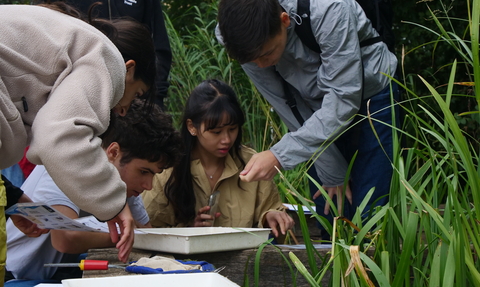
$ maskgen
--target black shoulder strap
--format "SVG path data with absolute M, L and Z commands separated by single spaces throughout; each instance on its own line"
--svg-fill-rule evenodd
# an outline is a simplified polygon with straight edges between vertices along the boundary
M 298 36 L 305 45 L 312 50 L 320 54 L 321 50 L 312 31 L 311 27 L 310 14 L 310 0 L 298 0 L 297 5 L 297 13 L 302 19 L 302 23 L 295 26 L 295 31 Z
M 314 36 L 311 28 L 310 15 L 310 0 L 298 0 L 297 5 L 297 14 L 301 16 L 302 20 L 301 24 L 295 26 L 295 31 L 298 36 L 302 42 L 310 49 L 318 53 L 322 52 Z M 298 91 L 291 85 L 279 74 L 278 74 L 282 81 L 284 93 L 287 99 L 286 104 L 289 106 L 300 125 L 303 125 L 304 120 L 299 111 L 296 105 L 296 101 L 293 93 L 298 93 Z
M 294 87 L 285 80 L 277 71 L 277 75 L 278 74 L 282 81 L 284 93 L 286 97 L 287 98 L 286 103 L 290 108 L 295 117 L 301 126 L 303 125 L 304 121 L 304 120 L 297 108 L 296 102 L 295 98 L 294 93 L 298 93 L 298 92 L 295 87 Z
M 320 47 L 314 35 L 311 27 L 310 14 L 310 0 L 297 0 L 297 14 L 302 18 L 302 22 L 298 25 L 295 26 L 295 31 L 298 36 L 304 45 L 306 45 L 310 49 L 318 53 L 322 53 Z M 297 108 L 295 98 L 293 94 L 298 92 L 295 88 L 283 79 L 280 74 L 278 74 L 282 80 L 284 92 L 287 99 L 286 103 L 291 109 L 298 122 L 303 126 L 304 120 Z M 382 37 L 375 37 L 370 39 L 360 42 L 360 47 L 371 45 L 378 42 L 382 41 Z M 362 77 L 362 88 L 364 81 Z M 362 90 L 362 100 L 363 98 L 363 88 Z
M 321 53 L 321 50 L 312 31 L 310 17 L 310 0 L 298 0 L 297 5 L 297 14 L 302 18 L 302 22 L 298 25 L 295 26 L 295 31 L 298 36 L 304 45 L 305 45 L 310 49 L 318 53 Z M 376 37 L 372 38 L 360 42 L 360 47 L 370 46 L 383 40 L 381 36 Z M 381 17 L 379 16 L 378 1 L 376 1 L 376 9 L 377 18 Z M 380 28 L 375 28 L 379 31 Z M 386 29 L 384 26 L 382 29 Z

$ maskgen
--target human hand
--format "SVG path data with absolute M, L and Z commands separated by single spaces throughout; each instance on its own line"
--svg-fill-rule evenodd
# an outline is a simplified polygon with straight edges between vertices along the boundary
M 336 194 L 338 210 L 339 214 L 342 214 L 343 200 L 343 193 L 344 187 L 345 186 L 341 185 L 340 186 L 332 187 L 328 187 L 322 186 L 322 187 L 327 193 L 332 200 Z M 350 188 L 348 184 L 347 185 L 345 189 L 345 196 L 349 202 L 351 205 L 352 203 L 352 193 Z M 324 214 L 328 216 L 330 209 L 330 205 L 327 200 L 324 209 Z M 321 196 L 321 192 L 319 189 L 313 196 L 314 200 L 320 196 Z
M 41 235 L 49 232 L 49 229 L 43 229 L 39 228 L 36 224 L 25 218 L 21 216 L 17 215 L 11 215 L 10 217 L 15 226 L 22 232 L 28 236 L 29 237 L 38 237 Z M 18 203 L 32 202 L 32 201 L 24 192 L 18 200 Z
M 116 244 L 116 248 L 119 249 L 118 257 L 122 262 L 126 262 L 133 246 L 134 240 L 134 229 L 135 225 L 134 220 L 127 203 L 124 208 L 116 217 L 111 220 L 107 222 L 112 242 Z M 118 232 L 117 227 L 117 223 L 120 229 L 120 239 Z
M 36 224 L 25 218 L 21 216 L 17 215 L 11 215 L 10 217 L 15 226 L 22 232 L 28 236 L 29 237 L 38 237 L 41 235 L 49 232 L 49 229 L 43 229 L 39 228 Z
M 280 235 L 279 232 L 278 228 L 279 228 L 282 235 L 285 235 L 287 231 L 293 227 L 295 223 L 293 219 L 285 212 L 279 211 L 270 211 L 265 214 L 265 227 L 270 227 L 275 237 L 277 237 Z
M 215 215 L 215 217 L 209 214 L 208 211 L 210 210 L 210 206 L 205 206 L 201 208 L 200 208 L 194 220 L 193 227 L 209 227 L 213 225 L 214 219 L 219 217 L 221 215 L 218 211 Z
M 276 167 L 280 170 L 281 166 L 275 155 L 271 151 L 267 150 L 253 155 L 247 164 L 244 169 L 240 174 L 240 180 L 247 182 L 265 180 L 272 180 L 277 173 Z

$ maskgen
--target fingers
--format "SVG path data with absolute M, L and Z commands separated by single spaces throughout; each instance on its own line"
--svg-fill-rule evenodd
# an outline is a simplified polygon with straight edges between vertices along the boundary
M 340 215 L 344 214 L 342 213 L 343 203 L 343 198 L 342 189 L 341 191 L 339 187 L 336 187 L 337 191 L 336 194 L 337 194 L 336 198 L 337 200 L 338 214 Z
M 249 161 L 242 172 L 240 174 L 240 179 L 247 182 L 263 180 L 272 180 L 277 173 L 277 169 L 274 167 L 281 168 L 281 166 L 279 162 L 275 156 L 271 151 L 268 150 L 254 155 Z
M 213 224 L 213 218 L 210 220 L 201 220 L 197 221 L 194 223 L 194 227 L 211 227 Z
M 214 218 L 214 216 L 210 215 L 207 213 L 200 213 L 200 211 L 203 209 L 200 209 L 198 214 L 195 219 L 194 222 L 194 227 L 209 227 L 213 225 Z M 215 217 L 215 218 L 219 216 L 220 213 L 216 213 L 219 215 Z M 209 208 L 207 205 L 207 210 L 208 212 Z
M 133 236 L 134 238 L 133 230 L 133 226 L 128 222 L 122 222 L 121 226 L 120 224 L 120 229 L 121 233 L 120 234 L 121 236 L 119 241 L 117 244 L 117 246 L 122 246 L 120 245 L 128 244 L 127 245 L 131 243 L 133 246 Z
M 265 215 L 266 217 L 266 226 L 264 227 L 270 227 L 271 229 L 272 234 L 273 232 L 274 237 L 278 237 L 279 236 L 277 228 L 277 225 L 279 225 L 281 229 L 281 224 L 279 223 L 275 213 L 278 213 L 274 211 L 270 211 Z M 282 234 L 284 234 L 283 231 Z
M 27 228 L 23 231 L 25 235 L 27 235 L 29 237 L 37 237 L 41 235 L 38 231 L 38 227 L 37 229 L 35 225 L 34 227 L 33 225 Z
M 33 238 L 38 237 L 49 232 L 49 229 L 41 229 L 39 228 L 35 225 L 29 233 L 26 233 L 27 236 Z
M 125 205 L 124 209 L 113 219 L 107 222 L 109 229 L 111 239 L 113 243 L 116 243 L 116 248 L 119 249 L 118 257 L 120 261 L 126 262 L 133 246 L 134 238 L 134 228 L 135 224 L 128 205 Z M 119 236 L 117 228 L 117 222 L 120 230 L 120 238 Z
M 213 220 L 206 220 L 202 222 L 202 226 L 205 227 L 211 227 L 213 224 Z
M 268 225 L 272 230 L 273 235 L 276 237 L 280 236 L 279 235 L 279 230 L 283 236 L 284 235 L 285 235 L 287 231 L 293 227 L 295 223 L 294 222 L 294 221 L 287 213 L 279 211 L 271 211 L 266 214 L 266 220 Z
M 285 213 L 283 212 L 281 212 L 279 218 L 278 217 L 278 222 L 282 235 L 285 235 L 288 229 L 292 228 L 291 227 L 290 224 L 291 226 L 290 220 L 294 221 L 293 220 L 292 218 Z
M 118 233 L 116 224 L 117 223 L 112 220 L 110 221 L 108 221 L 107 224 L 109 229 L 109 233 L 112 241 L 113 243 L 117 243 L 118 241 Z
M 333 198 L 333 197 L 336 193 L 336 187 L 324 187 L 325 191 L 327 191 L 328 195 L 332 200 Z M 325 202 L 324 213 L 326 215 L 328 215 L 330 210 L 330 205 L 328 201 Z
M 340 186 L 331 187 L 327 187 L 323 186 L 324 190 L 327 192 L 328 196 L 332 199 L 336 194 L 338 210 L 339 214 L 342 214 L 343 208 L 343 192 L 345 192 L 345 196 L 351 205 L 352 203 L 353 198 L 352 197 L 352 193 L 350 188 L 348 184 L 345 189 L 344 191 L 344 185 L 340 185 Z M 327 200 L 325 203 L 324 214 L 327 215 L 329 214 L 330 206 L 329 202 Z M 315 196 L 320 192 L 318 192 L 313 196 Z
M 119 249 L 118 258 L 119 260 L 123 262 L 127 262 L 129 255 L 133 246 L 133 234 L 129 237 L 132 239 L 130 243 L 130 241 L 126 241 L 125 244 L 115 246 Z
M 210 206 L 205 206 L 201 208 L 200 208 L 197 214 L 199 215 L 204 213 L 208 213 L 209 209 L 210 211 Z
M 15 226 L 22 232 L 29 237 L 38 237 L 43 234 L 47 233 L 50 231 L 47 229 L 43 229 L 39 228 L 36 224 L 25 218 L 21 216 L 15 215 L 13 215 L 10 217 Z
M 348 184 L 345 191 L 345 195 L 350 204 L 353 204 L 353 199 L 352 192 Z
M 285 214 L 287 218 L 287 220 L 286 229 L 289 230 L 293 228 L 295 224 L 295 223 L 294 219 L 287 214 Z
M 254 174 L 249 174 L 249 173 L 251 169 L 254 164 L 255 161 L 253 157 L 252 157 L 243 170 L 241 171 L 239 176 L 242 181 L 246 182 L 250 182 L 253 175 Z
M 131 228 L 130 224 L 125 224 L 120 227 L 121 231 L 121 236 L 120 240 L 117 244 L 116 246 L 119 250 L 118 257 L 122 262 L 126 262 L 133 246 L 134 238 L 134 232 L 133 228 Z
M 321 191 L 319 190 L 313 195 L 312 199 L 315 200 L 316 199 L 321 195 Z
M 270 227 L 272 232 L 274 236 L 274 237 L 278 237 L 279 236 L 278 231 L 276 227 L 276 225 L 271 225 Z M 283 231 L 282 234 L 284 234 Z

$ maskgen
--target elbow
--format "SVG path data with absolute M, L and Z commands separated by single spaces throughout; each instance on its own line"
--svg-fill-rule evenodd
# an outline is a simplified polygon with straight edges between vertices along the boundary
M 51 239 L 52 246 L 59 252 L 72 254 L 81 253 L 85 252 L 87 250 L 78 250 L 80 249 L 76 243 L 76 239 L 75 232 L 61 232 L 64 234 L 52 234 Z M 53 233 L 55 232 L 50 231 Z
M 52 246 L 58 251 L 64 253 L 68 253 L 72 254 L 74 253 L 70 244 L 64 240 L 59 240 L 55 241 L 52 241 Z

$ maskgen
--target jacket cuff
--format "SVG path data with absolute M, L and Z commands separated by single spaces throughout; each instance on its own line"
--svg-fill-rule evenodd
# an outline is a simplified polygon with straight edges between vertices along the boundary
M 20 197 L 22 196 L 24 192 L 19 187 L 15 186 L 3 175 L 1 177 L 4 182 L 4 185 L 6 190 L 7 204 L 5 208 L 5 210 L 17 203 Z
M 260 228 L 264 228 L 264 224 L 265 216 L 268 212 L 274 211 L 278 211 L 285 212 L 286 208 L 282 206 L 277 209 L 270 209 L 262 213 L 259 219 L 258 226 L 256 227 Z

